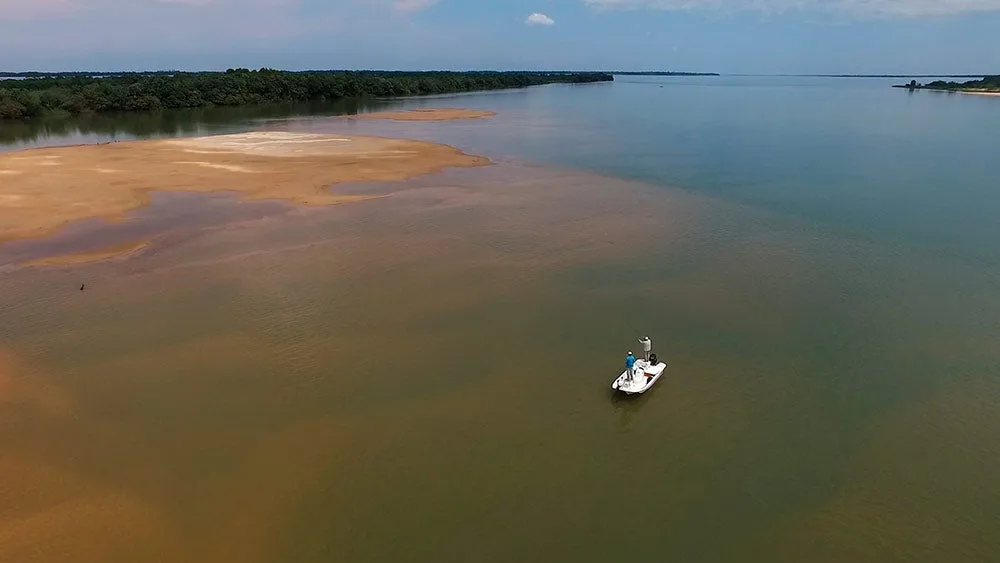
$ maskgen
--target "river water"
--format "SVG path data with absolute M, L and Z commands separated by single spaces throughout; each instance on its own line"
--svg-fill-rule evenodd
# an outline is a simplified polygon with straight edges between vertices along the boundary
M 504 561 L 519 560 L 844 561 L 985 561 L 1000 553 L 1000 447 L 1000 228 L 995 169 L 1000 99 L 893 89 L 882 79 L 727 77 L 619 77 L 614 84 L 568 85 L 365 104 L 126 115 L 2 130 L 8 148 L 262 129 L 403 136 L 449 143 L 497 162 L 483 169 L 449 171 L 396 184 L 338 186 L 339 191 L 394 194 L 389 199 L 307 210 L 270 202 L 238 203 L 229 195 L 159 194 L 127 224 L 73 226 L 73 237 L 155 238 L 149 251 L 128 261 L 0 273 L 0 441 L 0 479 L 0 560 L 89 561 Z M 628 350 L 646 333 L 669 368 L 655 388 L 640 399 L 622 399 L 608 390 Z M 336 114 L 387 108 L 460 107 L 498 111 L 494 119 L 433 123 L 345 121 Z M 10 243 L 8 257 L 66 243 L 52 240 Z

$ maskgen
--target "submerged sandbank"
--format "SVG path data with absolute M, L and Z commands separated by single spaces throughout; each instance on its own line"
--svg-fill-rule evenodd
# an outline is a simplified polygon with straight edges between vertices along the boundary
M 411 121 L 447 121 L 465 119 L 479 119 L 493 117 L 497 114 L 491 111 L 448 108 L 432 108 L 428 109 L 419 109 L 389 112 L 377 112 L 350 116 L 355 119 L 376 120 Z
M 86 251 L 68 254 L 55 255 L 19 263 L 18 266 L 27 268 L 38 267 L 69 266 L 98 261 L 117 259 L 124 259 L 140 253 L 151 245 L 151 241 L 146 240 L 138 242 L 132 242 Z
M 488 159 L 463 153 L 454 147 L 428 142 L 377 137 L 270 132 L 255 132 L 231 135 L 38 149 L 0 155 L 0 242 L 47 235 L 66 224 L 88 218 L 120 219 L 126 212 L 148 204 L 150 191 L 235 192 L 248 199 L 279 199 L 306 205 L 328 205 L 367 198 L 334 194 L 327 187 L 343 182 L 397 181 L 454 167 L 474 167 L 490 164 Z

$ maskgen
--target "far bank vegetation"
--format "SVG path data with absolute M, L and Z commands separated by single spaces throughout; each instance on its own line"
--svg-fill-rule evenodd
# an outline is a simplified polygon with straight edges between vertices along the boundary
M 264 68 L 259 70 L 233 69 L 224 72 L 125 74 L 111 76 L 59 75 L 0 81 L 0 119 L 19 120 L 36 118 L 51 114 L 75 114 L 126 111 L 153 111 L 162 109 L 257 105 L 273 103 L 334 100 L 349 98 L 395 97 L 515 88 L 555 83 L 582 83 L 612 81 L 614 76 L 604 73 L 511 72 L 409 72 L 341 71 L 291 72 Z

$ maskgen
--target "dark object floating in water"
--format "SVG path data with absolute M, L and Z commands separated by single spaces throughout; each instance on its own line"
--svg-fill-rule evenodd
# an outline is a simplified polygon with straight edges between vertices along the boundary
M 81 284 L 80 289 L 80 291 L 83 291 L 85 287 L 85 284 Z

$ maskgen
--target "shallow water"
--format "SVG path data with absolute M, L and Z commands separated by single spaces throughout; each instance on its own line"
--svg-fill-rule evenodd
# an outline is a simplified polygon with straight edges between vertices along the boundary
M 265 127 L 392 134 L 447 141 L 498 160 L 491 168 L 445 172 L 396 184 L 339 186 L 352 193 L 394 193 L 390 198 L 320 209 L 244 207 L 226 196 L 169 195 L 122 225 L 77 227 L 86 237 L 154 237 L 150 251 L 124 262 L 0 273 L 0 442 L 0 559 L 54 561 L 508 561 L 519 559 L 742 561 L 983 561 L 1000 551 L 999 447 L 1000 282 L 992 237 L 967 244 L 984 223 L 952 224 L 951 211 L 989 205 L 993 194 L 974 182 L 980 163 L 970 157 L 970 176 L 951 178 L 952 205 L 934 199 L 931 183 L 916 185 L 909 206 L 885 206 L 891 194 L 859 195 L 818 171 L 862 175 L 871 186 L 880 186 L 874 155 L 828 164 L 796 185 L 802 163 L 776 158 L 754 164 L 774 125 L 753 115 L 756 88 L 784 89 L 788 127 L 829 97 L 853 99 L 855 114 L 884 115 L 880 86 L 849 81 L 831 86 L 685 81 L 665 86 L 623 83 L 405 102 L 501 110 L 496 120 L 428 124 L 358 123 L 320 118 L 268 123 Z M 645 113 L 662 138 L 699 132 L 711 112 L 732 139 L 728 154 L 703 138 L 674 154 L 613 125 L 626 120 L 605 104 L 583 109 L 603 96 L 637 104 L 648 92 L 688 100 L 676 113 Z M 609 394 L 625 350 L 646 332 L 670 367 L 650 394 L 630 401 Z M 832 118 L 812 135 L 862 146 L 881 135 L 902 143 L 875 118 L 856 121 L 852 137 Z M 978 112 L 981 123 L 1000 108 L 958 98 L 917 98 L 892 90 L 892 102 L 946 112 Z M 936 153 L 938 166 L 959 171 L 958 149 Z M 36 252 L 51 239 L 0 248 L 0 253 Z M 739 115 L 711 89 L 736 89 L 726 100 L 750 104 Z M 617 165 L 645 183 L 612 178 Z M 698 178 L 672 189 L 673 174 Z M 872 216 L 899 217 L 883 227 Z

